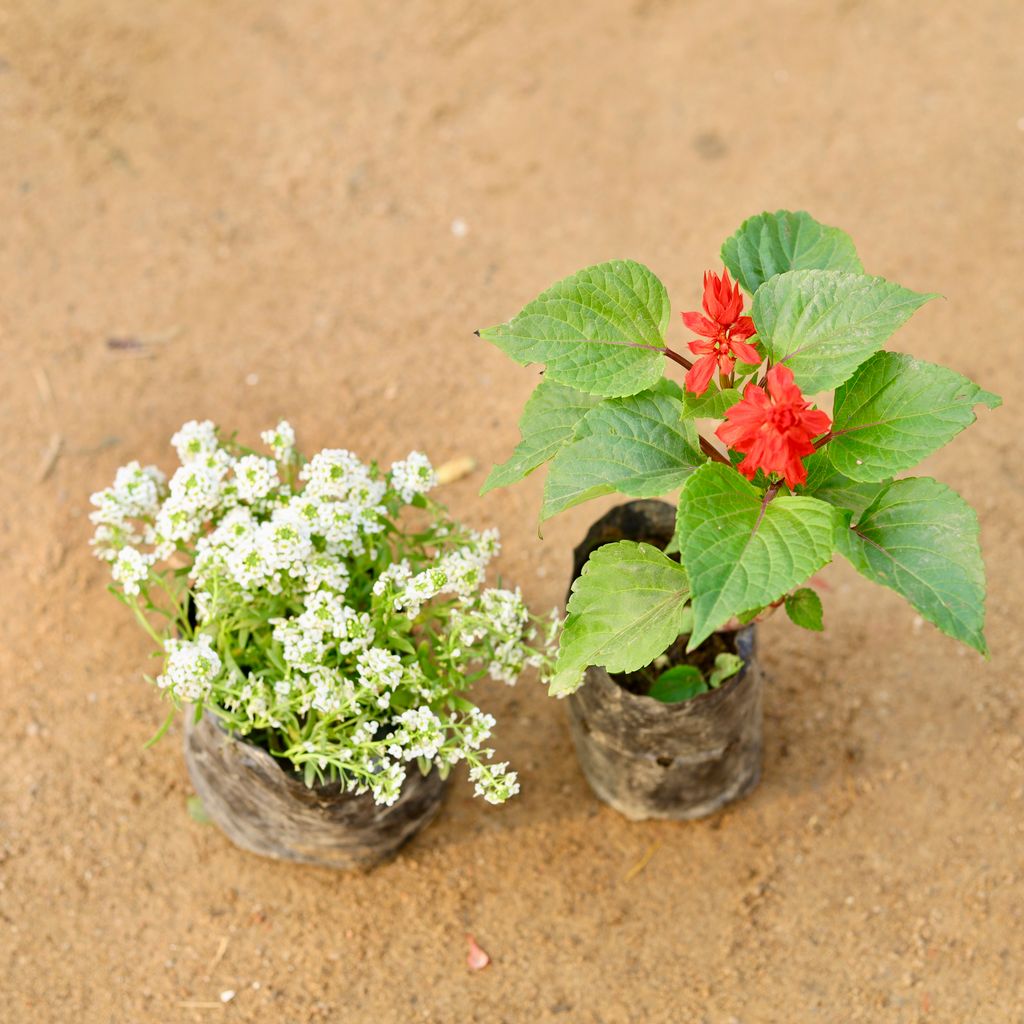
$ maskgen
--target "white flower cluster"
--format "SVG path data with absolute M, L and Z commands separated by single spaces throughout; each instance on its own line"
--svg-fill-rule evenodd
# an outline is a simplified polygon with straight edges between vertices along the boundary
M 503 802 L 519 792 L 518 774 L 514 771 L 508 771 L 508 762 L 486 763 L 475 766 L 470 770 L 470 781 L 474 783 L 474 795 L 481 796 L 489 803 L 498 804 Z
M 460 696 L 481 669 L 510 684 L 528 667 L 549 663 L 519 592 L 485 587 L 487 569 L 500 547 L 496 531 L 477 533 L 457 525 L 424 497 L 437 482 L 427 457 L 415 451 L 384 473 L 346 449 L 324 449 L 305 462 L 296 451 L 294 430 L 284 421 L 261 435 L 274 457 L 261 456 L 223 439 L 211 421 L 190 421 L 171 438 L 180 463 L 168 481 L 157 469 L 134 462 L 119 470 L 112 487 L 93 495 L 96 554 L 109 563 L 114 583 L 139 612 L 156 608 L 163 594 L 180 595 L 172 614 L 186 638 L 165 640 L 165 668 L 156 683 L 177 701 L 200 704 L 234 731 L 254 738 L 317 779 L 339 779 L 354 793 L 369 792 L 379 804 L 397 801 L 410 763 L 446 771 L 465 760 L 478 795 L 497 803 L 519 791 L 516 773 L 487 761 L 495 752 L 485 747 L 496 722 Z M 404 507 L 414 503 L 431 511 L 431 526 L 408 536 L 395 525 Z
M 156 684 L 163 689 L 167 689 L 179 700 L 195 704 L 206 699 L 210 694 L 215 680 L 222 668 L 222 662 L 218 654 L 213 650 L 211 637 L 201 633 L 195 641 L 169 639 L 165 641 L 165 649 L 168 656 L 164 673 L 157 677 Z
M 393 463 L 390 471 L 391 485 L 405 503 L 411 503 L 417 495 L 428 493 L 437 483 L 437 478 L 432 466 L 426 456 L 421 453 L 413 452 L 406 459 Z

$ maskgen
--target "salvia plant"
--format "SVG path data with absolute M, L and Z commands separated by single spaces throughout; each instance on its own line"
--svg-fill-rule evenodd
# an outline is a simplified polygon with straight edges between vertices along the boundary
M 337 780 L 353 793 L 371 792 L 376 803 L 393 804 L 410 767 L 446 773 L 464 760 L 477 795 L 498 804 L 518 791 L 517 775 L 486 746 L 496 721 L 469 701 L 464 694 L 482 675 L 513 684 L 527 665 L 548 671 L 557 618 L 543 625 L 528 612 L 518 591 L 484 586 L 487 567 L 500 548 L 496 531 L 476 532 L 453 522 L 443 507 L 427 496 L 437 480 L 428 459 L 416 451 L 384 472 L 343 449 L 323 449 L 307 462 L 294 448 L 294 433 L 286 421 L 262 435 L 272 458 L 223 437 L 213 423 L 191 421 L 172 438 L 180 463 L 169 480 L 155 467 L 133 462 L 119 469 L 112 486 L 93 495 L 94 551 L 111 566 L 111 591 L 125 603 L 158 646 L 164 668 L 154 681 L 173 704 L 165 729 L 181 704 L 194 705 L 194 715 L 213 714 L 228 731 L 267 749 L 310 785 Z
M 654 662 L 681 635 L 689 635 L 687 651 L 693 652 L 717 630 L 750 620 L 781 602 L 798 626 L 822 629 L 821 600 L 804 584 L 839 552 L 864 576 L 896 591 L 941 630 L 986 655 L 983 632 L 985 581 L 976 514 L 952 489 L 928 476 L 900 476 L 974 421 L 976 404 L 997 408 L 1001 399 L 948 369 L 882 348 L 917 309 L 934 297 L 866 273 L 849 236 L 800 212 L 778 211 L 749 218 L 720 248 L 725 270 L 704 274 L 702 310 L 682 312 L 683 325 L 695 336 L 685 357 L 665 341 L 671 314 L 666 288 L 648 268 L 629 260 L 594 265 L 552 286 L 507 323 L 477 332 L 522 364 L 543 363 L 546 371 L 520 418 L 521 440 L 510 459 L 492 470 L 483 491 L 513 483 L 548 462 L 541 519 L 612 491 L 644 499 L 679 489 L 676 535 L 666 551 L 626 540 L 596 549 L 574 584 L 552 682 L 553 693 L 575 690 L 589 664 L 629 673 Z M 700 692 L 717 681 L 706 679 L 682 690 L 664 684 L 672 700 Z

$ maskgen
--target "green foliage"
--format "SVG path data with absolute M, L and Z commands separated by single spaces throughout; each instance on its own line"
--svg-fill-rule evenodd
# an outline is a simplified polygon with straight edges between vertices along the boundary
M 796 270 L 774 276 L 758 289 L 754 297 L 752 314 L 763 348 L 774 364 L 783 363 L 793 371 L 797 385 L 808 395 L 830 389 L 846 381 L 860 364 L 877 351 L 916 310 L 935 295 L 916 293 L 881 278 L 826 270 Z
M 805 464 L 808 474 L 806 483 L 801 487 L 801 494 L 812 496 L 853 513 L 860 513 L 871 504 L 874 500 L 892 481 L 888 480 L 872 483 L 862 483 L 850 480 L 833 467 L 830 457 L 831 442 L 823 448 L 807 458 Z
M 672 666 L 661 673 L 649 692 L 649 696 L 665 703 L 678 703 L 718 687 L 725 681 L 738 673 L 743 667 L 743 661 L 737 654 L 722 652 L 716 656 L 715 663 L 706 681 L 698 666 L 686 664 Z
M 194 794 L 188 797 L 186 803 L 186 807 L 190 818 L 199 824 L 210 824 L 212 820 L 200 797 Z
M 835 508 L 813 497 L 778 497 L 766 504 L 759 490 L 733 470 L 718 463 L 709 463 L 693 474 L 682 493 L 677 519 L 682 559 L 693 588 L 694 629 L 687 650 L 693 650 L 729 618 L 754 607 L 771 603 L 826 564 L 833 554 L 837 514 Z
M 587 666 L 604 666 L 608 672 L 630 672 L 648 665 L 691 625 L 687 575 L 680 565 L 649 544 L 621 541 L 595 549 L 573 585 L 550 692 L 556 695 L 568 694 L 580 686 Z
M 898 353 L 879 352 L 859 367 L 852 378 L 836 390 L 832 432 L 836 435 L 829 445 L 829 457 L 834 467 L 853 481 L 879 481 L 911 467 L 952 439 L 955 435 L 975 421 L 974 404 L 981 403 L 995 409 L 1002 401 L 954 371 Z
M 664 288 L 650 270 L 630 261 L 595 265 L 554 285 L 508 323 L 480 332 L 521 363 L 545 363 L 547 375 L 523 411 L 521 440 L 511 458 L 490 474 L 483 491 L 515 482 L 550 459 L 541 519 L 613 491 L 644 499 L 682 488 L 675 536 L 656 556 L 607 552 L 594 558 L 575 588 L 552 691 L 569 692 L 590 663 L 628 672 L 652 662 L 678 635 L 689 632 L 689 651 L 735 616 L 745 623 L 784 598 L 788 617 L 806 629 L 823 628 L 820 598 L 802 584 L 832 558 L 837 543 L 863 574 L 897 590 L 938 626 L 981 650 L 984 586 L 974 515 L 954 493 L 934 482 L 895 481 L 895 477 L 938 449 L 975 420 L 975 405 L 999 406 L 1001 400 L 953 371 L 882 350 L 892 334 L 932 297 L 865 273 L 849 235 L 802 212 L 781 210 L 748 218 L 720 249 L 724 263 L 748 294 L 762 364 L 719 373 L 699 397 L 662 378 L 669 304 Z M 786 428 L 787 414 L 799 417 L 799 401 L 777 399 L 775 410 L 745 407 L 747 430 L 720 459 L 700 421 L 724 419 L 747 387 L 778 364 L 789 367 L 806 400 L 835 389 L 831 428 L 811 455 Z M 683 699 L 692 671 L 665 672 L 657 685 L 672 699 Z M 746 455 L 755 472 L 749 482 L 736 470 Z M 794 459 L 803 461 L 807 480 L 799 485 Z M 680 556 L 682 568 L 665 557 L 670 552 Z
M 722 419 L 726 411 L 740 401 L 742 397 L 740 391 L 734 388 L 719 389 L 713 381 L 703 395 L 695 395 L 687 391 L 683 392 L 683 416 L 687 419 L 707 418 Z
M 785 597 L 785 609 L 790 620 L 802 628 L 814 631 L 822 631 L 824 627 L 823 622 L 823 610 L 821 600 L 815 591 L 809 588 L 801 588 Z
M 727 652 L 722 652 L 716 656 L 715 663 L 709 677 L 709 687 L 715 690 L 725 681 L 735 675 L 743 668 L 744 662 L 739 655 Z
M 649 696 L 664 703 L 679 703 L 708 690 L 709 686 L 699 668 L 692 665 L 683 664 L 670 667 L 662 672 L 649 691 Z
M 554 456 L 546 483 L 541 518 L 546 519 L 561 511 L 597 496 L 615 491 L 634 497 L 653 497 L 675 489 L 706 459 L 691 446 L 680 416 L 682 394 L 678 385 L 666 379 L 653 388 L 638 395 L 601 402 L 584 416 L 576 432 L 577 439 Z
M 723 262 L 748 293 L 754 294 L 763 282 L 778 274 L 791 270 L 812 268 L 862 273 L 863 269 L 850 236 L 839 229 L 821 224 L 807 213 L 780 210 L 773 213 L 766 212 L 745 220 L 737 232 L 723 243 L 721 254 Z
M 557 384 L 550 380 L 542 380 L 527 402 L 519 424 L 522 438 L 509 460 L 493 468 L 481 491 L 481 496 L 493 489 L 515 483 L 552 458 L 562 447 L 570 442 L 581 420 L 601 400 L 576 389 Z
M 919 613 L 949 635 L 987 655 L 983 631 L 984 617 L 985 575 L 978 542 L 979 531 L 976 514 L 964 500 L 951 489 L 929 477 L 901 479 L 887 486 L 849 529 L 838 531 L 838 548 L 865 577 L 901 593 Z
M 555 284 L 527 306 L 509 322 L 479 331 L 481 338 L 488 339 L 521 364 L 542 363 L 547 366 L 546 379 L 603 397 L 627 396 L 652 387 L 663 375 L 665 336 L 669 321 L 670 305 L 664 286 L 651 271 L 637 262 L 616 260 L 589 267 Z

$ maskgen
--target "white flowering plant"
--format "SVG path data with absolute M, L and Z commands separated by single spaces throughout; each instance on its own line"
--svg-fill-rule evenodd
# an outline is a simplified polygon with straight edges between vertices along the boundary
M 344 449 L 324 449 L 307 461 L 296 451 L 294 433 L 286 421 L 261 435 L 270 457 L 223 436 L 214 423 L 191 421 L 171 438 L 180 463 L 169 479 L 157 468 L 132 462 L 118 470 L 113 485 L 93 495 L 94 553 L 111 566 L 111 591 L 126 605 L 158 646 L 165 665 L 154 681 L 173 704 L 162 734 L 182 704 L 217 717 L 227 731 L 267 750 L 311 785 L 339 781 L 350 793 L 371 793 L 376 803 L 393 804 L 412 765 L 446 774 L 464 760 L 477 795 L 499 804 L 520 790 L 516 774 L 486 746 L 496 721 L 466 698 L 468 688 L 485 675 L 512 685 L 528 666 L 548 677 L 558 614 L 542 622 L 527 610 L 519 591 L 486 586 L 487 567 L 500 550 L 497 531 L 476 532 L 455 522 L 429 494 L 437 480 L 428 458 L 415 451 L 385 472 Z

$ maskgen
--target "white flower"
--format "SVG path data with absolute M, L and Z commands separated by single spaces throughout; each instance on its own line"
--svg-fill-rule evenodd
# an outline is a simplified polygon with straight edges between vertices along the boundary
M 151 567 L 154 561 L 154 555 L 144 555 L 134 548 L 126 545 L 118 553 L 111 566 L 111 573 L 114 580 L 122 584 L 123 590 L 126 595 L 137 595 L 140 591 L 140 583 L 147 579 Z
M 195 703 L 205 699 L 211 692 L 213 682 L 221 671 L 222 663 L 218 655 L 212 648 L 212 638 L 208 635 L 201 633 L 195 641 L 169 639 L 165 641 L 165 650 L 168 655 L 164 673 L 157 677 L 156 683 L 160 688 L 168 689 L 180 700 Z
M 465 724 L 465 730 L 463 738 L 466 747 L 472 750 L 478 750 L 491 735 L 496 722 L 495 718 L 489 714 L 485 714 L 477 708 L 472 708 Z
M 280 482 L 276 461 L 255 455 L 247 455 L 238 459 L 234 466 L 234 471 L 238 496 L 242 501 L 256 502 L 267 497 L 271 491 L 279 486 Z
M 411 761 L 421 757 L 432 759 L 437 755 L 446 738 L 444 725 L 439 717 L 426 706 L 404 711 L 397 719 L 399 727 L 389 738 L 390 742 L 388 752 L 393 758 Z
M 394 462 L 390 469 L 391 485 L 404 503 L 409 504 L 416 495 L 428 493 L 437 483 L 437 477 L 430 462 L 424 454 L 413 450 L 404 460 Z
M 326 650 L 322 631 L 310 627 L 308 623 L 303 623 L 298 619 L 274 619 L 273 639 L 282 645 L 284 659 L 292 667 L 301 670 L 310 671 L 322 665 Z
M 180 462 L 185 465 L 214 453 L 219 447 L 216 428 L 213 422 L 209 420 L 200 422 L 192 420 L 186 423 L 171 437 L 171 443 L 176 449 Z
M 355 454 L 345 449 L 324 449 L 315 455 L 300 471 L 300 479 L 307 482 L 305 493 L 310 496 L 346 499 L 353 490 L 359 489 L 371 480 L 368 468 L 364 466 Z
M 281 462 L 288 462 L 294 454 L 295 433 L 291 425 L 283 419 L 271 430 L 263 431 L 260 436 L 264 443 L 268 445 L 272 450 L 276 459 Z
M 403 668 L 400 658 L 392 652 L 379 648 L 370 648 L 357 656 L 356 663 L 360 682 L 378 695 L 387 690 L 393 690 L 402 682 Z
M 400 797 L 402 785 L 406 777 L 406 770 L 401 763 L 384 758 L 380 763 L 378 771 L 372 778 L 370 786 L 375 802 L 390 807 Z
M 499 804 L 520 792 L 517 773 L 508 771 L 508 762 L 493 764 L 482 764 L 470 768 L 470 781 L 475 783 L 474 796 L 482 796 L 488 803 Z

